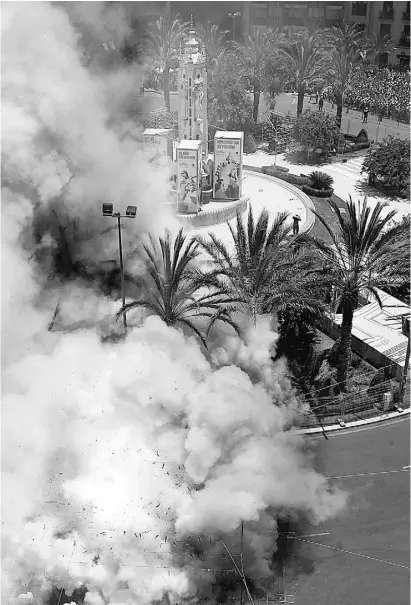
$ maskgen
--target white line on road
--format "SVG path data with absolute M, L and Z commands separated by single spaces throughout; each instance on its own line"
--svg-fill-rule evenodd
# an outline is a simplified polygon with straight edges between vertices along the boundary
M 325 532 L 323 533 L 318 533 L 307 535 L 297 536 L 291 536 L 289 537 L 302 538 L 315 537 L 319 536 L 330 535 L 330 532 Z
M 342 476 L 326 477 L 329 479 L 339 479 L 344 478 L 359 477 L 371 475 L 389 474 L 394 473 L 399 473 L 404 472 L 405 469 L 406 471 L 406 467 L 401 468 L 403 469 L 385 471 L 373 472 L 354 474 L 346 475 Z
M 353 555 L 372 560 L 405 569 L 411 569 L 408 567 L 403 565 L 397 564 L 387 561 L 372 557 L 360 553 L 344 550 L 339 548 L 324 544 L 318 543 L 300 538 L 295 537 L 290 535 L 290 539 L 296 539 L 300 541 L 324 547 L 333 550 Z

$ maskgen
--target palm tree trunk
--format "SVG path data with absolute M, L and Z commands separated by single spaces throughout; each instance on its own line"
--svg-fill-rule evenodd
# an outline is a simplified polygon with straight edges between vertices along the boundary
M 258 87 L 254 87 L 253 109 L 253 119 L 256 124 L 258 121 L 258 114 L 259 108 L 260 96 L 261 92 Z
M 306 87 L 305 82 L 304 84 L 300 84 L 298 88 L 298 92 L 297 113 L 297 117 L 301 115 L 303 110 L 303 106 L 305 93 Z
M 167 64 L 164 69 L 163 78 L 163 85 L 164 97 L 165 105 L 168 110 L 170 110 L 170 68 Z
M 354 308 L 350 306 L 343 311 L 340 339 L 339 356 L 337 372 L 337 381 L 340 385 L 341 390 L 346 391 L 346 383 L 348 370 L 351 363 L 351 342 Z
M 336 116 L 336 122 L 338 127 L 341 128 L 342 117 L 343 109 L 343 98 L 342 94 L 338 94 L 336 98 L 337 111 Z

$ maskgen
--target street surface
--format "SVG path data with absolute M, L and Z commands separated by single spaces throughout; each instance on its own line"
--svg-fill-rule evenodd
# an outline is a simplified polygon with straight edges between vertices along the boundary
M 302 539 L 317 543 L 313 544 L 294 539 L 288 539 L 290 551 L 286 561 L 286 593 L 294 596 L 294 605 L 405 605 L 409 603 L 410 587 L 410 469 L 403 469 L 410 465 L 410 425 L 409 418 L 387 424 L 376 425 L 358 430 L 347 431 L 337 435 L 328 434 L 328 441 L 323 436 L 308 442 L 308 447 L 315 453 L 316 469 L 349 492 L 349 503 L 345 512 L 333 520 L 315 527 L 303 524 L 297 530 L 296 536 L 325 534 Z

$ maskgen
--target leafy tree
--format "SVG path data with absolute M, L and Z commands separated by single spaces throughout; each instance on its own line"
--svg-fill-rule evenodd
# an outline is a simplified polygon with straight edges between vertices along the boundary
M 379 203 L 372 209 L 366 202 L 355 204 L 351 198 L 347 204 L 347 217 L 342 214 L 336 203 L 331 200 L 330 204 L 338 221 L 338 230 L 333 229 L 319 214 L 314 213 L 326 229 L 331 239 L 331 246 L 318 238 L 311 239 L 331 268 L 334 288 L 336 293 L 334 306 L 342 312 L 341 333 L 338 346 L 337 382 L 341 382 L 341 389 L 345 390 L 347 375 L 351 357 L 351 337 L 354 312 L 357 307 L 360 292 L 370 292 L 382 307 L 382 303 L 377 289 L 402 283 L 409 273 L 409 231 L 404 223 L 389 224 L 396 215 L 396 211 L 390 211 L 383 216 L 383 210 L 387 207 L 387 203 Z
M 328 33 L 328 38 L 330 45 L 326 56 L 327 60 L 329 81 L 336 96 L 337 115 L 336 113 L 337 124 L 340 129 L 341 126 L 342 114 L 345 94 L 350 88 L 352 80 L 355 75 L 357 66 L 361 60 L 361 47 L 363 35 L 359 30 L 357 24 L 348 24 L 345 20 L 337 27 L 332 27 Z
M 117 315 L 117 318 L 137 308 L 145 308 L 149 313 L 157 315 L 169 326 L 185 326 L 195 333 L 206 347 L 206 337 L 195 324 L 198 319 L 208 319 L 207 332 L 216 321 L 222 321 L 230 325 L 239 333 L 236 323 L 232 320 L 228 308 L 220 308 L 218 298 L 203 294 L 203 286 L 194 265 L 199 253 L 198 245 L 193 239 L 188 244 L 181 228 L 174 240 L 168 230 L 164 238 L 159 237 L 159 247 L 154 239 L 150 236 L 150 245 L 142 246 L 146 255 L 147 272 L 140 281 L 135 283 L 143 289 L 143 299 L 124 305 Z
M 297 109 L 297 117 L 302 114 L 304 98 L 307 86 L 309 83 L 323 75 L 324 71 L 325 60 L 323 52 L 323 36 L 321 31 L 317 29 L 300 33 L 293 37 L 292 41 L 281 45 L 281 52 L 295 72 L 298 96 Z
M 149 44 L 150 49 L 158 63 L 163 75 L 163 86 L 165 105 L 170 110 L 170 68 L 178 68 L 178 56 L 180 47 L 187 30 L 187 24 L 182 22 L 178 17 L 171 21 L 164 13 L 150 28 L 148 32 Z
M 239 61 L 241 71 L 252 91 L 253 95 L 253 119 L 256 124 L 258 119 L 260 96 L 265 87 L 266 77 L 267 61 L 276 51 L 283 39 L 283 35 L 278 30 L 262 32 L 258 29 L 251 34 L 247 36 L 244 45 L 235 44 L 235 50 L 237 61 Z M 238 71 L 236 71 L 237 76 L 238 78 Z
M 332 117 L 320 111 L 313 112 L 307 109 L 297 120 L 294 131 L 296 139 L 309 151 L 319 148 L 325 155 L 329 154 L 333 149 L 337 148 L 339 136 L 339 129 Z
M 371 182 L 376 178 L 386 187 L 397 192 L 406 194 L 407 187 L 409 191 L 410 175 L 410 143 L 409 139 L 401 139 L 390 135 L 383 140 L 378 147 L 370 152 L 365 159 L 363 163 L 362 172 L 367 172 Z
M 234 248 L 234 254 L 211 232 L 207 239 L 198 236 L 197 240 L 205 251 L 211 256 L 213 264 L 210 270 L 202 274 L 202 283 L 210 288 L 211 296 L 218 297 L 220 304 L 228 308 L 230 312 L 236 310 L 251 318 L 255 324 L 258 315 L 277 313 L 292 309 L 296 311 L 318 312 L 321 304 L 317 297 L 312 295 L 314 282 L 317 270 L 313 263 L 313 250 L 295 245 L 289 237 L 291 227 L 286 225 L 288 213 L 279 213 L 269 227 L 269 213 L 264 209 L 255 222 L 251 207 L 246 222 L 237 214 L 236 227 L 229 225 Z
M 210 139 L 213 136 L 212 129 L 216 130 L 219 128 L 244 131 L 246 133 L 252 131 L 254 126 L 252 118 L 252 103 L 248 96 L 242 79 L 238 77 L 238 64 L 234 55 L 227 54 L 214 73 L 214 75 L 208 90 L 208 114 L 210 129 Z

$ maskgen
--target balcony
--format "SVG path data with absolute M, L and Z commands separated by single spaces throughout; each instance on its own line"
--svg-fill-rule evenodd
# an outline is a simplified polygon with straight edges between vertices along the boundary
M 379 19 L 382 20 L 393 20 L 394 16 L 394 10 L 392 9 L 383 11 L 385 10 L 380 11 L 379 15 Z
M 352 16 L 354 16 L 365 17 L 367 12 L 367 3 L 365 2 L 353 2 L 352 7 Z
M 409 48 L 410 46 L 410 35 L 401 35 L 400 39 L 399 40 L 399 47 L 404 47 Z
M 410 20 L 410 13 L 408 10 L 407 12 L 403 12 L 402 15 L 402 21 L 409 22 Z

